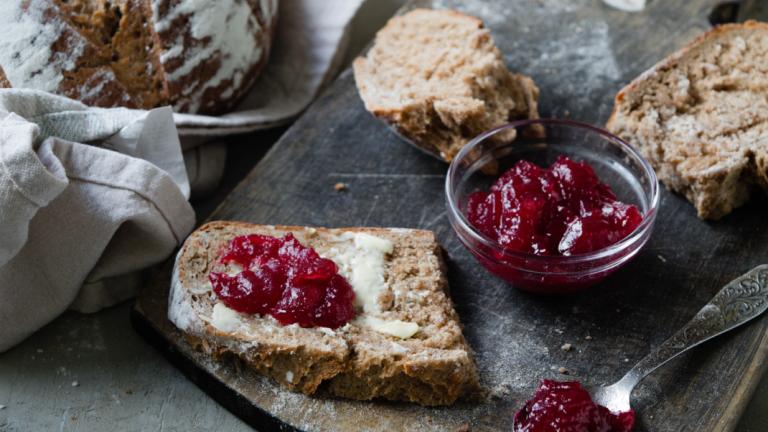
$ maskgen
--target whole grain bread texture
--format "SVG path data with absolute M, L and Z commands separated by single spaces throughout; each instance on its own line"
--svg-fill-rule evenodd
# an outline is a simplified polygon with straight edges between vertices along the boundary
M 663 60 L 619 92 L 607 128 L 639 149 L 655 168 L 659 178 L 668 188 L 686 196 L 694 205 L 701 219 L 719 219 L 743 204 L 758 190 L 768 191 L 768 24 L 751 21 L 741 24 L 729 24 L 718 27 L 696 39 L 684 48 Z
M 12 87 L 36 89 L 69 97 L 93 106 L 143 108 L 172 105 L 175 111 L 206 114 L 220 114 L 231 109 L 240 101 L 266 64 L 276 21 L 277 0 L 255 0 L 204 2 L 176 0 L 14 0 L 0 3 L 0 62 Z
M 467 142 L 482 132 L 517 119 L 538 118 L 538 102 L 539 90 L 531 78 L 509 71 L 488 30 L 480 19 L 450 10 L 415 9 L 403 15 L 392 18 L 377 34 L 373 46 L 364 57 L 358 57 L 353 64 L 354 74 L 358 90 L 367 110 L 395 127 L 404 136 L 423 149 L 450 161 Z
M 429 406 L 453 404 L 462 395 L 471 398 L 480 394 L 476 369 L 471 350 L 464 338 L 459 320 L 450 300 L 440 250 L 433 233 L 429 231 L 376 228 L 331 229 L 282 226 L 270 226 L 233 222 L 212 222 L 194 231 L 185 242 L 177 257 L 169 303 L 169 318 L 196 348 L 216 358 L 235 356 L 248 366 L 291 390 L 309 394 L 318 393 L 360 400 L 381 399 L 407 401 Z M 323 255 L 332 247 L 345 247 L 338 243 L 339 235 L 346 232 L 362 232 L 390 240 L 394 245 L 393 251 L 387 258 L 385 269 L 386 290 L 377 299 L 381 309 L 378 318 L 418 323 L 420 330 L 410 338 L 402 339 L 378 332 L 354 320 L 340 329 L 304 328 L 294 325 L 282 326 L 270 316 L 240 315 L 237 331 L 222 331 L 210 323 L 217 299 L 207 279 L 212 270 L 221 271 L 220 254 L 233 237 L 246 234 L 281 236 L 290 231 L 303 244 L 313 248 Z

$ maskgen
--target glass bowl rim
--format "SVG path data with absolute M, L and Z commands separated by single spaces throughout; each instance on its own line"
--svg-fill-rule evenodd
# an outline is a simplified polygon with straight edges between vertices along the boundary
M 515 121 L 499 126 L 482 133 L 474 138 L 461 149 L 451 162 L 445 179 L 445 191 L 448 208 L 449 218 L 455 229 L 460 229 L 474 240 L 506 257 L 546 263 L 569 264 L 585 263 L 609 257 L 631 246 L 640 237 L 644 236 L 653 226 L 655 220 L 660 198 L 660 193 L 658 181 L 655 171 L 647 160 L 641 155 L 639 151 L 617 136 L 601 128 L 580 121 L 550 118 Z M 600 135 L 617 145 L 624 151 L 632 155 L 639 161 L 645 175 L 649 177 L 651 189 L 648 208 L 641 223 L 634 231 L 618 242 L 604 248 L 591 252 L 566 256 L 553 255 L 555 256 L 537 255 L 531 253 L 506 250 L 495 241 L 476 230 L 461 211 L 454 197 L 455 193 L 452 180 L 457 176 L 458 165 L 470 152 L 487 138 L 501 130 L 512 128 L 526 127 L 534 124 L 549 125 L 555 125 L 581 129 Z M 463 237 L 459 235 L 460 239 L 464 241 Z M 471 247 L 476 250 L 476 245 Z

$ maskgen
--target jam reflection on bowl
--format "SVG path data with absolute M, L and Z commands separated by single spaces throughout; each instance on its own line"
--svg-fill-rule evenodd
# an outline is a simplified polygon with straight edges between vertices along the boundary
M 446 181 L 446 194 L 449 219 L 459 239 L 485 268 L 517 288 L 538 293 L 562 293 L 578 291 L 601 281 L 635 256 L 646 243 L 652 231 L 659 199 L 658 185 L 654 171 L 638 152 L 620 139 L 603 130 L 578 122 L 542 119 L 517 122 L 492 130 L 471 141 L 453 160 Z

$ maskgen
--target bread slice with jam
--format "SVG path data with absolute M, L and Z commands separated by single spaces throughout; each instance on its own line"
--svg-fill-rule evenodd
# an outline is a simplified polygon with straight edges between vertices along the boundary
M 258 372 L 271 378 L 289 389 L 307 394 L 319 393 L 360 400 L 379 398 L 417 403 L 430 406 L 451 404 L 464 395 L 475 395 L 479 388 L 473 355 L 463 335 L 460 323 L 447 292 L 448 288 L 440 249 L 432 232 L 421 230 L 377 228 L 354 228 L 332 229 L 286 226 L 272 226 L 220 221 L 208 223 L 191 234 L 177 255 L 170 294 L 168 316 L 196 348 L 218 359 L 233 355 Z M 335 330 L 327 327 L 302 327 L 296 324 L 283 325 L 270 315 L 243 314 L 226 307 L 213 290 L 208 278 L 211 272 L 234 272 L 220 258 L 234 237 L 253 234 L 281 237 L 290 232 L 303 246 L 313 248 L 322 258 L 332 259 L 355 292 L 357 312 L 355 318 Z

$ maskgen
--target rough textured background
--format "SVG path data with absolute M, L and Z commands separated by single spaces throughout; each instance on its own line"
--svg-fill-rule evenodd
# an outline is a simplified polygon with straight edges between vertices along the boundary
M 338 225 L 381 222 L 434 227 L 445 244 L 455 251 L 451 277 L 456 299 L 473 299 L 459 291 L 465 282 L 477 280 L 487 292 L 459 309 L 464 319 L 489 320 L 498 332 L 540 332 L 541 342 L 530 353 L 537 359 L 547 359 L 524 380 L 511 374 L 504 381 L 526 385 L 529 393 L 540 376 L 556 376 L 549 366 L 561 364 L 581 376 L 601 380 L 616 377 L 693 314 L 723 283 L 768 256 L 764 226 L 765 202 L 756 203 L 720 223 L 708 224 L 692 219 L 692 208 L 681 198 L 664 194 L 662 218 L 649 248 L 628 268 L 603 286 L 582 295 L 553 302 L 506 290 L 501 284 L 474 267 L 456 244 L 444 220 L 440 186 L 444 167 L 397 141 L 386 129 L 362 112 L 362 105 L 350 89 L 351 79 L 346 75 L 333 91 L 342 93 L 340 100 L 352 106 L 319 123 L 302 122 L 305 133 L 289 135 L 281 146 L 306 150 L 323 145 L 357 161 L 331 176 L 330 168 L 340 166 L 331 155 L 318 160 L 330 169 L 298 175 L 298 189 L 287 196 L 303 204 L 314 195 L 327 204 L 306 208 L 269 204 L 244 188 L 223 210 L 226 216 L 257 221 L 278 218 L 283 222 Z M 103 430 L 172 430 L 187 431 L 251 429 L 203 393 L 135 334 L 128 324 L 128 304 L 94 315 L 67 314 L 7 354 L 0 354 L 0 405 L 0 431 L 55 430 L 80 431 Z M 487 8 L 488 21 L 511 67 L 533 74 L 537 80 L 562 81 L 542 92 L 544 113 L 602 122 L 607 118 L 609 95 L 625 81 L 704 28 L 706 12 L 712 1 L 673 2 L 651 0 L 651 6 L 671 11 L 649 27 L 616 23 L 605 30 L 609 39 L 603 46 L 636 51 L 648 45 L 659 53 L 635 54 L 631 51 L 614 58 L 620 76 L 605 81 L 596 92 L 594 84 L 576 68 L 562 67 L 555 71 L 542 62 L 536 39 L 556 37 L 575 50 L 558 54 L 579 64 L 579 51 L 586 49 L 570 36 L 580 22 L 590 33 L 598 33 L 587 18 L 602 8 L 599 1 L 527 0 L 505 10 L 471 1 L 463 3 Z M 680 400 L 680 395 L 740 397 L 745 383 L 728 380 L 731 368 L 739 368 L 751 354 L 749 342 L 755 336 L 756 325 L 708 346 L 670 365 L 661 375 L 651 377 L 640 394 L 640 409 Z M 351 37 L 358 47 L 384 21 L 382 17 L 404 0 L 371 0 L 363 10 Z M 768 386 L 763 383 L 737 430 L 747 432 L 768 430 Z M 254 134 L 231 153 L 239 170 L 255 153 L 250 146 L 268 138 Z M 547 7 L 565 8 L 567 24 L 556 20 L 539 29 L 529 18 L 540 16 Z M 518 315 L 502 318 L 493 314 L 517 304 L 533 305 L 532 314 L 540 312 L 538 320 L 528 322 Z M 673 404 L 671 418 L 688 418 L 707 403 L 703 399 Z M 425 186 L 426 212 L 399 194 L 396 183 L 406 183 L 406 192 Z M 606 333 L 600 344 L 587 344 L 580 331 L 602 328 Z M 350 184 L 349 196 L 335 193 L 331 187 L 339 179 Z M 252 176 L 279 175 L 279 169 L 260 166 Z M 693 243 L 684 249 L 676 239 L 684 229 Z M 409 160 L 398 175 L 392 166 L 392 158 Z M 575 351 L 566 354 L 558 348 L 563 341 L 575 344 Z M 704 423 L 718 416 L 717 406 L 710 415 L 694 418 Z M 607 67 L 605 76 L 613 76 L 610 59 L 597 59 Z M 327 97 L 311 110 L 314 115 L 331 101 Z M 341 136 L 350 136 L 357 141 L 331 144 Z M 374 144 L 382 147 L 369 159 L 366 154 Z M 361 198 L 367 205 L 355 208 L 348 204 Z M 584 356 L 595 363 L 590 367 L 579 366 Z M 695 421 L 680 430 L 701 430 Z M 603 316 L 592 327 L 590 312 Z M 263 207 L 258 213 L 245 214 L 246 208 Z M 713 382 L 727 387 L 708 391 Z M 634 35 L 629 40 L 617 39 L 617 34 Z M 521 31 L 501 38 L 498 32 Z M 620 17 L 621 12 L 605 11 L 611 17 Z M 678 214 L 686 222 L 672 224 Z M 658 254 L 668 261 L 657 264 Z M 571 86 L 572 95 L 560 86 Z M 666 430 L 645 425 L 647 430 Z
M 214 374 L 263 408 L 294 425 L 315 430 L 363 424 L 372 409 L 383 430 L 430 426 L 442 430 L 468 422 L 478 429 L 509 428 L 513 411 L 532 391 L 540 378 L 565 378 L 556 371 L 561 365 L 588 384 L 610 383 L 682 325 L 726 282 L 768 258 L 768 233 L 764 228 L 766 200 L 761 198 L 717 224 L 698 220 L 693 209 L 683 198 L 664 192 L 656 231 L 648 248 L 623 270 L 598 287 L 580 295 L 558 298 L 544 298 L 519 293 L 486 273 L 461 246 L 445 219 L 443 192 L 445 166 L 407 146 L 365 111 L 347 71 L 304 117 L 298 121 L 216 212 L 215 218 L 304 225 L 339 226 L 397 226 L 433 229 L 450 256 L 450 284 L 467 336 L 477 355 L 481 377 L 495 397 L 488 404 L 429 410 L 389 403 L 362 408 L 357 402 L 297 398 L 257 379 L 245 383 L 225 367 Z M 595 1 L 528 0 L 515 2 L 493 1 L 423 0 L 415 4 L 457 8 L 479 16 L 487 23 L 511 67 L 533 77 L 541 88 L 541 108 L 544 116 L 569 117 L 602 125 L 611 111 L 613 95 L 624 83 L 708 27 L 707 17 L 715 1 L 690 1 L 684 6 L 652 1 L 644 14 L 628 14 L 612 10 Z M 639 412 L 638 430 L 667 431 L 732 429 L 763 361 L 768 344 L 765 319 L 684 357 L 645 380 L 635 393 L 634 406 Z M 174 340 L 173 332 L 157 318 L 163 314 L 153 290 L 144 310 Z M 340 194 L 331 187 L 338 181 L 348 182 L 349 190 Z M 576 349 L 568 353 L 560 349 L 563 343 L 572 343 Z

